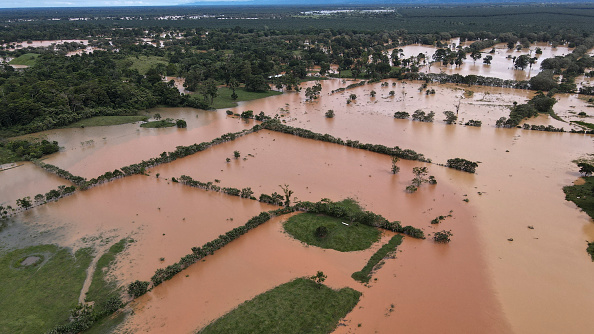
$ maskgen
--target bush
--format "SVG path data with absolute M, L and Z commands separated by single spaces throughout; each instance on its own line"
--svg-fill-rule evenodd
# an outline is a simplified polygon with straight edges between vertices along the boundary
M 147 291 L 150 283 L 146 281 L 141 281 L 137 280 L 129 284 L 128 289 L 128 294 L 133 297 L 137 298 L 145 294 Z
M 463 171 L 470 173 L 475 173 L 476 168 L 478 167 L 478 163 L 470 161 L 465 159 L 459 158 L 455 158 L 453 159 L 448 159 L 446 165 L 447 167 Z
M 454 235 L 448 230 L 445 230 L 437 232 L 434 235 L 434 241 L 436 242 L 443 243 L 447 243 L 451 241 L 450 238 L 450 237 Z

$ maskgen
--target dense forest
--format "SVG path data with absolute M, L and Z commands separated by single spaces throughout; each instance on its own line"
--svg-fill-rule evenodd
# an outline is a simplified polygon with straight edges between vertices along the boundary
M 126 20 L 120 19 L 130 14 L 130 9 L 65 9 L 45 11 L 0 10 L 0 38 L 3 42 L 0 55 L 5 60 L 27 58 L 30 67 L 16 70 L 5 63 L 0 68 L 0 136 L 4 137 L 62 127 L 82 119 L 102 115 L 127 115 L 159 105 L 208 108 L 224 85 L 237 98 L 236 90 L 256 91 L 299 89 L 298 84 L 310 75 L 314 66 L 319 66 L 318 77 L 334 75 L 377 80 L 385 78 L 414 79 L 565 92 L 578 92 L 572 78 L 588 72 L 594 62 L 586 51 L 594 47 L 593 26 L 577 24 L 594 16 L 594 7 L 561 6 L 511 7 L 460 7 L 426 8 L 422 11 L 405 7 L 379 12 L 355 10 L 320 16 L 300 8 L 258 10 L 250 7 L 243 12 L 236 8 L 196 9 L 202 16 L 198 19 L 176 7 L 142 8 Z M 536 42 L 543 42 L 575 48 L 572 54 L 542 61 L 543 72 L 528 82 L 512 82 L 473 76 L 423 76 L 417 73 L 420 67 L 432 61 L 458 67 L 466 58 L 479 59 L 496 43 L 507 43 L 509 48 L 525 48 Z M 493 16 L 490 25 L 509 14 L 523 20 L 523 30 L 509 26 L 509 32 L 478 25 L 486 14 Z M 404 58 L 397 47 L 413 43 L 433 45 L 439 48 L 430 60 L 423 56 Z M 94 52 L 67 56 L 69 52 L 86 49 L 85 43 L 75 41 L 47 47 L 33 47 L 31 40 L 46 39 L 53 40 L 70 38 L 85 40 Z M 455 16 L 476 22 L 472 31 L 462 23 L 455 29 L 444 29 Z M 451 37 L 473 42 L 470 46 L 453 51 L 447 47 Z M 183 77 L 188 94 L 180 93 L 172 81 L 166 81 L 165 76 Z M 425 31 L 408 32 L 406 21 L 422 20 Z M 529 56 L 519 56 L 514 65 L 520 69 L 532 64 Z M 217 16 L 235 17 L 230 27 L 214 23 Z M 307 28 L 293 29 L 295 20 L 305 20 L 316 24 Z M 555 11 L 561 13 L 553 20 L 546 20 L 547 28 L 543 29 L 543 15 Z M 400 22 L 397 29 L 387 29 L 382 20 Z M 267 21 L 263 27 L 253 29 L 247 21 Z M 339 28 L 342 21 L 347 21 L 360 30 Z M 374 26 L 352 24 L 360 19 L 374 22 Z M 592 94 L 591 87 L 581 87 L 579 93 Z M 147 65 L 141 68 L 136 65 L 144 59 Z M 94 19 L 70 21 L 72 17 Z M 177 14 L 177 19 L 159 19 Z M 258 12 L 257 20 L 246 20 Z M 331 73 L 331 66 L 336 66 L 338 73 Z M 565 24 L 569 16 L 573 24 Z

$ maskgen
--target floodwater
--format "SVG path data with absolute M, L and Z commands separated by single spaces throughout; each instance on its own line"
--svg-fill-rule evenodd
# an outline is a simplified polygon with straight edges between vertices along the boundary
M 250 200 L 246 200 L 175 184 L 163 178 L 143 176 L 133 176 L 114 181 L 106 185 L 101 185 L 34 209 L 30 210 L 20 217 L 19 224 L 32 235 L 50 228 L 54 231 L 48 236 L 40 235 L 36 238 L 51 238 L 51 242 L 61 246 L 75 248 L 93 246 L 99 249 L 99 253 L 123 238 L 129 237 L 135 240 L 118 259 L 117 268 L 111 273 L 117 278 L 119 283 L 126 286 L 134 280 L 150 280 L 156 269 L 175 263 L 182 257 L 190 253 L 192 247 L 199 246 L 236 227 L 245 224 L 249 218 L 275 207 Z
M 155 269 L 175 262 L 195 247 L 271 208 L 252 201 L 169 183 L 165 180 L 185 174 L 203 182 L 219 180 L 222 187 L 251 187 L 257 197 L 262 193 L 282 192 L 279 185 L 288 184 L 297 200 L 341 199 L 353 196 L 367 209 L 393 220 L 424 229 L 426 234 L 450 228 L 454 235 L 450 244 L 434 244 L 432 240 L 405 239 L 397 254 L 375 274 L 370 288 L 350 280 L 350 273 L 361 268 L 374 250 L 345 254 L 305 246 L 282 233 L 281 218 L 270 221 L 155 289 L 133 305 L 135 315 L 128 319 L 123 329 L 156 332 L 190 332 L 205 325 L 244 301 L 279 284 L 321 269 L 329 275 L 328 284 L 336 289 L 347 285 L 363 292 L 362 299 L 336 333 L 400 332 L 589 333 L 594 326 L 594 320 L 588 312 L 594 308 L 593 268 L 584 240 L 594 240 L 594 223 L 563 196 L 562 188 L 580 177 L 572 160 L 592 152 L 593 136 L 494 128 L 495 120 L 508 114 L 512 102 L 524 103 L 535 93 L 502 88 L 430 84 L 436 95 L 419 92 L 420 83 L 388 81 L 388 87 L 370 84 L 340 93 L 329 92 L 353 82 L 326 79 L 320 99 L 307 103 L 303 94 L 294 92 L 239 104 L 233 111 L 252 110 L 270 115 L 279 114 L 287 124 L 348 139 L 413 149 L 441 164 L 456 156 L 480 162 L 476 174 L 469 174 L 434 165 L 400 160 L 401 173 L 390 174 L 390 158 L 374 153 L 263 130 L 148 171 L 151 176 L 134 176 L 105 184 L 18 215 L 14 220 L 23 222 L 23 235 L 52 231 L 35 239 L 50 238 L 60 245 L 96 245 L 102 249 L 128 235 L 136 240 L 119 260 L 114 274 L 122 285 L 135 279 L 148 280 Z M 143 129 L 136 125 L 46 131 L 47 140 L 56 140 L 65 148 L 46 161 L 87 178 L 173 150 L 177 146 L 210 140 L 226 132 L 239 131 L 252 125 L 219 112 L 202 112 L 191 109 L 162 109 L 149 112 L 187 120 L 189 129 Z M 594 117 L 586 102 L 574 95 L 560 94 L 554 109 L 564 120 L 575 120 L 581 110 Z M 412 178 L 412 167 L 426 165 L 439 184 L 424 184 L 415 194 L 403 191 Z M 393 112 L 419 110 L 436 112 L 434 124 L 393 119 Z M 483 120 L 481 128 L 444 124 L 442 111 L 455 109 L 459 102 L 459 121 Z M 526 122 L 566 128 L 570 125 L 544 115 Z M 21 167 L 2 172 L 13 172 L 14 190 L 26 182 L 26 170 Z M 428 222 L 452 211 L 453 216 L 434 227 Z M 333 120 L 323 117 L 328 108 L 336 111 Z M 357 100 L 347 106 L 346 99 L 353 92 Z M 233 159 L 234 150 L 240 151 L 241 159 Z M 368 96 L 371 90 L 378 92 L 375 98 Z M 5 229 L 1 237 L 11 240 Z
M 415 260 L 400 264 L 380 281 L 390 285 L 390 293 L 374 283 L 368 288 L 349 280 L 351 273 L 360 269 L 371 255 L 367 250 L 364 260 L 340 269 L 347 271 L 342 284 L 334 287 L 352 286 L 365 294 L 365 302 L 356 307 L 353 317 L 368 312 L 383 315 L 387 306 L 398 301 L 412 308 L 410 312 L 420 314 L 430 305 L 435 308 L 433 316 L 443 319 L 452 332 L 460 332 L 470 328 L 481 328 L 488 332 L 497 333 L 506 332 L 505 320 L 482 270 L 486 266 L 479 255 L 481 251 L 472 225 L 472 217 L 463 201 L 463 196 L 438 180 L 450 177 L 451 170 L 430 166 L 430 173 L 438 179 L 437 186 L 423 185 L 416 194 L 408 194 L 404 190 L 412 178 L 412 166 L 424 165 L 417 162 L 401 161 L 402 172 L 397 175 L 390 174 L 391 161 L 388 156 L 263 130 L 232 142 L 222 144 L 208 151 L 154 168 L 153 172 L 169 177 L 185 174 L 203 182 L 219 178 L 221 186 L 245 187 L 250 186 L 257 196 L 262 193 L 282 192 L 278 184 L 288 184 L 298 200 L 316 201 L 326 197 L 335 200 L 351 197 L 359 200 L 366 209 L 383 215 L 390 220 L 401 220 L 403 224 L 421 227 L 428 233 L 435 232 L 428 222 L 440 215 L 447 215 L 452 209 L 454 217 L 439 227 L 450 229 L 461 240 L 456 247 L 435 247 L 430 240 L 421 241 L 406 239 L 400 248 L 406 256 L 423 257 L 423 266 L 419 267 Z M 169 298 L 169 291 L 174 295 L 181 294 L 186 285 L 166 284 L 168 296 L 159 297 L 158 302 L 148 302 L 148 314 L 140 317 L 133 316 L 131 322 L 136 326 L 149 319 L 174 317 L 180 310 L 163 306 L 162 301 Z M 357 321 L 366 325 L 386 329 L 396 325 L 406 330 L 418 327 L 415 319 L 404 320 L 397 316 L 382 320 L 363 318 Z M 250 233 L 244 238 L 255 247 L 280 254 L 284 258 L 298 259 L 302 257 L 290 254 L 306 249 L 315 248 L 293 243 L 299 249 L 293 250 L 289 246 L 269 247 L 266 241 L 254 242 Z M 306 261 L 309 272 L 301 270 L 303 276 L 315 271 L 316 265 L 326 273 L 325 261 L 318 264 L 315 257 L 309 256 Z M 404 302 L 419 298 L 419 292 L 410 293 L 410 286 L 420 279 L 424 281 L 421 288 L 423 302 L 416 301 L 414 306 Z M 247 160 L 239 159 L 226 164 L 225 159 L 235 150 L 240 151 Z M 267 257 L 254 256 L 249 263 L 259 266 L 270 261 Z M 198 319 L 186 319 L 182 316 L 175 319 L 176 327 L 186 322 L 197 324 Z M 462 311 L 452 309 L 452 303 L 462 301 L 469 306 Z M 457 282 L 444 291 L 439 283 L 444 281 Z M 253 275 L 249 266 L 238 277 Z M 149 331 L 159 331 L 155 322 Z M 237 246 L 231 243 L 228 247 L 230 252 Z M 291 267 L 299 271 L 299 266 L 292 262 Z M 283 281 L 300 276 L 296 273 Z M 236 252 L 252 254 L 251 250 Z M 240 264 L 228 264 L 234 268 Z M 433 274 L 426 278 L 428 270 Z M 276 271 L 273 266 L 268 272 Z M 276 280 L 275 285 L 284 282 Z
M 439 63 L 435 63 L 421 67 L 421 72 L 426 73 L 439 73 L 467 75 L 471 74 L 489 77 L 494 77 L 506 80 L 528 80 L 533 76 L 540 72 L 540 65 L 544 59 L 559 56 L 564 56 L 574 51 L 566 46 L 558 46 L 554 49 L 550 44 L 544 43 L 535 43 L 529 48 L 525 48 L 520 51 L 508 49 L 506 44 L 497 44 L 490 48 L 482 50 L 482 57 L 475 62 L 468 54 L 462 65 L 458 67 L 454 66 L 444 66 Z M 432 56 L 436 52 L 437 48 L 433 46 L 414 44 L 401 47 L 404 58 L 421 54 L 425 55 L 425 59 L 433 61 Z M 513 58 L 522 55 L 527 55 L 538 58 L 535 64 L 522 70 L 515 70 Z M 490 54 L 493 58 L 490 65 L 483 64 L 483 58 Z M 535 52 L 537 47 L 541 48 L 542 54 L 538 55 Z M 493 47 L 495 50 L 494 54 L 489 53 Z
M 140 123 L 124 124 L 115 126 L 101 127 L 72 128 L 46 131 L 34 135 L 43 137 L 50 141 L 57 140 L 62 148 L 59 154 L 50 157 L 44 161 L 69 171 L 73 174 L 89 179 L 125 166 L 158 156 L 165 151 L 174 151 L 177 146 L 185 146 L 211 140 L 225 133 L 240 131 L 254 125 L 237 119 L 228 119 L 224 112 L 207 111 L 189 108 L 155 108 L 146 111 L 146 116 L 151 117 L 158 112 L 163 118 L 184 119 L 187 123 L 187 128 L 181 129 L 174 127 L 157 129 L 153 128 L 141 128 Z
M 373 85 L 365 85 L 342 94 L 324 95 L 335 86 L 324 83 L 323 97 L 314 102 L 305 102 L 294 96 L 288 97 L 289 111 L 285 117 L 288 124 L 339 137 L 417 150 L 437 162 L 444 163 L 448 158 L 461 157 L 480 162 L 475 176 L 457 174 L 442 181 L 468 195 L 469 203 L 476 211 L 476 227 L 488 268 L 487 273 L 513 331 L 551 333 L 563 331 L 585 333 L 594 327 L 594 320 L 586 314 L 594 305 L 591 297 L 594 291 L 588 279 L 594 272 L 590 259 L 585 250 L 585 240 L 594 240 L 594 226 L 589 218 L 565 200 L 561 188 L 572 183 L 579 175 L 572 160 L 591 152 L 593 138 L 589 135 L 562 133 L 548 133 L 515 129 L 497 129 L 493 127 L 494 120 L 509 113 L 506 106 L 515 100 L 520 103 L 531 97 L 532 92 L 486 87 L 468 87 L 475 92 L 472 102 L 461 101 L 460 117 L 483 120 L 483 127 L 477 128 L 443 124 L 440 120 L 440 111 L 450 109 L 455 104 L 466 87 L 447 85 L 432 85 L 438 92 L 435 96 L 417 95 L 410 98 L 414 92 L 409 83 L 398 82 L 396 87 L 381 88 Z M 555 110 L 562 117 L 583 111 L 592 117 L 592 112 L 585 102 L 572 95 L 559 95 Z M 390 119 L 391 112 L 403 110 L 410 112 L 418 108 L 436 111 L 436 122 L 432 124 Z M 569 128 L 567 124 L 541 116 L 528 122 L 545 118 L 541 123 Z M 401 91 L 405 92 L 396 102 L 385 98 L 387 90 Z M 242 104 L 241 109 L 261 110 L 259 101 Z M 345 100 L 350 93 L 357 93 L 357 103 L 347 106 Z M 327 109 L 334 109 L 337 116 L 333 119 L 325 119 L 323 115 Z M 372 88 L 379 92 L 375 98 L 370 98 L 368 93 Z M 484 95 L 488 101 L 484 105 L 480 103 Z M 472 177 L 473 182 L 465 182 L 467 177 Z M 528 229 L 527 225 L 534 225 L 534 230 Z M 443 281 L 444 287 L 452 283 Z
M 17 164 L 17 167 L 3 170 L 0 170 L 0 183 L 1 187 L 0 196 L 0 204 L 5 206 L 9 205 L 16 209 L 16 200 L 28 196 L 33 200 L 34 196 L 40 193 L 43 194 L 53 189 L 57 189 L 60 185 L 68 186 L 73 185 L 68 181 L 37 167 L 29 162 L 22 162 Z
M 70 43 L 74 42 L 85 45 L 88 45 L 88 40 L 82 40 L 77 39 L 73 40 L 42 40 L 24 41 L 19 43 L 15 42 L 7 44 L 3 44 L 2 47 L 9 48 L 14 47 L 14 49 L 20 49 L 30 47 L 35 47 L 33 48 L 42 47 L 49 47 L 53 45 L 57 45 L 66 43 Z

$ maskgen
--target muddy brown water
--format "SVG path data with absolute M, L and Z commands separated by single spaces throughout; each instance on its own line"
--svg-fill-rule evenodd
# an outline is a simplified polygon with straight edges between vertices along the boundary
M 158 112 L 163 118 L 182 119 L 186 120 L 188 128 L 180 129 L 174 127 L 157 129 L 153 128 L 141 128 L 140 123 L 124 124 L 115 126 L 60 129 L 43 132 L 34 135 L 44 137 L 50 140 L 57 140 L 62 148 L 59 154 L 55 154 L 47 158 L 45 162 L 67 170 L 73 174 L 88 178 L 97 177 L 105 172 L 155 157 L 166 151 L 174 151 L 177 146 L 184 146 L 211 140 L 225 133 L 241 131 L 254 125 L 237 119 L 230 119 L 222 112 L 207 111 L 188 108 L 155 108 L 147 111 L 146 116 L 151 117 Z
M 263 111 L 269 115 L 280 114 L 287 124 L 348 139 L 413 149 L 440 163 L 457 156 L 481 162 L 475 175 L 427 164 L 439 183 L 435 186 L 424 184 L 416 194 L 404 194 L 404 187 L 411 181 L 411 169 L 424 163 L 400 161 L 401 173 L 392 176 L 388 157 L 335 145 L 264 131 L 215 147 L 195 155 L 149 170 L 151 176 L 136 176 L 109 183 L 27 212 L 17 217 L 41 231 L 54 227 L 56 244 L 108 243 L 128 234 L 137 240 L 121 257 L 114 274 L 123 283 L 136 279 L 148 280 L 155 269 L 175 262 L 193 246 L 199 245 L 242 223 L 265 208 L 256 202 L 166 183 L 165 178 L 187 174 L 201 181 L 221 180 L 220 186 L 252 187 L 256 194 L 281 192 L 279 184 L 288 184 L 299 200 L 340 199 L 351 196 L 359 200 L 367 209 L 432 233 L 431 219 L 455 211 L 437 229 L 452 229 L 454 236 L 449 245 L 435 245 L 429 240 L 404 239 L 396 259 L 389 260 L 377 274 L 369 289 L 349 279 L 352 271 L 359 270 L 372 253 L 350 254 L 348 260 L 328 259 L 326 250 L 308 260 L 301 257 L 304 251 L 318 252 L 315 247 L 305 247 L 282 233 L 279 220 L 271 221 L 234 242 L 203 263 L 197 264 L 142 298 L 125 327 L 158 332 L 169 328 L 192 332 L 247 299 L 298 276 L 309 275 L 321 269 L 328 273 L 331 287 L 351 286 L 365 293 L 360 303 L 336 332 L 393 332 L 394 328 L 403 328 L 402 332 L 494 332 L 588 333 L 594 324 L 588 313 L 594 306 L 594 289 L 590 282 L 594 269 L 585 250 L 585 240 L 594 240 L 594 229 L 591 220 L 565 199 L 561 189 L 579 177 L 572 160 L 592 151 L 592 136 L 493 128 L 495 120 L 508 114 L 512 102 L 524 103 L 534 92 L 496 88 L 430 84 L 437 94 L 429 96 L 419 92 L 420 82 L 397 82 L 383 88 L 377 83 L 330 95 L 329 91 L 348 85 L 352 81 L 323 80 L 322 96 L 315 102 L 305 102 L 303 95 L 293 92 L 240 104 L 234 111 Z M 155 156 L 176 146 L 199 142 L 251 126 L 218 112 L 193 118 L 194 110 L 173 109 L 171 115 L 188 120 L 188 129 L 140 129 L 137 124 L 112 127 L 58 130 L 47 132 L 48 139 L 57 140 L 66 148 L 47 161 L 86 178 Z M 573 95 L 557 95 L 556 113 L 568 121 L 581 111 L 593 116 L 585 101 Z M 452 110 L 460 100 L 460 119 L 482 119 L 482 128 L 443 124 L 443 110 Z M 437 112 L 434 124 L 392 119 L 394 111 L 412 112 L 417 109 Z M 542 115 L 526 122 L 569 128 L 567 124 Z M 358 95 L 357 101 L 347 107 L 346 100 L 350 92 Z M 200 316 L 175 316 L 195 308 Z M 323 117 L 328 108 L 337 112 L 334 120 Z M 201 217 L 214 218 L 194 226 L 183 221 L 201 221 Z M 18 168 L 13 170 L 15 181 L 27 170 Z M 197 303 L 196 293 L 209 302 L 199 307 Z M 240 150 L 242 158 L 233 160 L 233 150 Z M 372 89 L 379 92 L 374 99 L 368 95 Z M 463 97 L 465 90 L 472 90 L 474 95 Z M 202 123 L 209 115 L 213 121 Z M 287 273 L 287 265 L 295 270 Z
M 33 200 L 34 196 L 40 193 L 44 194 L 52 189 L 56 189 L 61 185 L 71 186 L 70 182 L 43 170 L 28 162 L 22 162 L 16 167 L 0 171 L 0 204 L 5 206 L 9 205 L 16 209 L 16 200 L 28 196 Z
M 494 54 L 489 53 L 492 48 L 481 50 L 482 54 L 482 58 L 474 62 L 469 53 L 461 66 L 443 66 L 442 64 L 434 62 L 431 66 L 426 65 L 421 67 L 421 72 L 426 73 L 439 73 L 467 75 L 471 74 L 489 77 L 494 77 L 506 80 L 528 80 L 533 76 L 540 72 L 540 66 L 543 60 L 557 56 L 563 56 L 570 53 L 574 50 L 563 45 L 555 48 L 546 43 L 535 43 L 529 48 L 524 48 L 520 51 L 508 49 L 506 44 L 498 44 L 494 46 L 495 50 Z M 425 55 L 426 62 L 430 61 L 437 48 L 433 46 L 414 44 L 401 47 L 404 58 L 421 54 Z M 522 70 L 518 70 L 514 69 L 513 57 L 517 57 L 521 55 L 527 55 L 538 58 L 536 63 Z M 488 55 L 494 57 L 489 65 L 483 63 L 483 58 Z M 541 48 L 542 54 L 538 55 L 535 52 L 537 47 Z

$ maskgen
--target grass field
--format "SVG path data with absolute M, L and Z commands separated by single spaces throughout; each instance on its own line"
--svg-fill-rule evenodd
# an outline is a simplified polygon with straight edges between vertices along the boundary
M 356 272 L 352 274 L 352 278 L 358 281 L 365 283 L 369 282 L 371 278 L 371 273 L 374 267 L 379 263 L 389 254 L 395 251 L 397 247 L 402 241 L 402 235 L 396 235 L 391 238 L 389 242 L 382 246 L 369 260 L 365 267 L 360 271 Z
M 571 123 L 574 123 L 585 127 L 590 129 L 594 130 L 594 124 L 586 122 L 580 121 L 571 121 Z
M 167 65 L 168 63 L 166 59 L 162 57 L 154 56 L 141 56 L 143 55 L 137 57 L 131 56 L 125 59 L 132 61 L 131 69 L 137 69 L 140 74 L 145 75 L 150 68 L 158 64 L 162 64 Z
M 349 225 L 344 225 L 342 219 L 327 216 L 308 213 L 302 213 L 295 216 L 290 217 L 284 225 L 285 231 L 295 238 L 307 244 L 323 248 L 332 249 L 343 252 L 363 250 L 368 248 L 380 238 L 380 233 L 378 229 L 361 224 L 348 222 Z M 324 237 L 317 237 L 315 234 L 316 229 L 321 226 L 326 227 L 328 234 Z
M 331 332 L 336 327 L 339 320 L 348 314 L 357 303 L 361 293 L 350 288 L 344 288 L 337 291 L 303 278 L 299 278 L 293 281 L 284 284 L 257 296 L 253 299 L 240 305 L 235 309 L 204 328 L 199 333 L 256 333 L 263 334 L 268 333 L 299 334 L 306 333 L 311 334 Z
M 73 123 L 67 126 L 69 128 L 88 127 L 117 125 L 147 120 L 148 118 L 147 116 L 135 115 L 130 116 L 99 116 L 86 119 Z
M 585 182 L 583 185 L 579 185 L 565 186 L 563 189 L 566 195 L 566 200 L 573 202 L 585 212 L 594 220 L 594 175 L 589 177 L 584 177 Z
M 0 320 L 0 333 L 44 333 L 58 324 L 65 323 L 70 314 L 70 309 L 74 308 L 78 303 L 79 294 L 86 276 L 86 272 L 92 257 L 89 249 L 81 249 L 73 255 L 69 250 L 52 245 L 41 245 L 18 250 L 3 254 L 0 258 L 0 276 L 2 280 L 0 287 L 0 309 L 2 313 Z M 18 267 L 20 260 L 34 254 L 41 254 L 45 260 L 41 263 L 33 266 Z
M 129 239 L 122 239 L 117 243 L 110 247 L 108 251 L 99 258 L 95 271 L 93 275 L 92 282 L 85 299 L 87 301 L 94 301 L 96 310 L 102 311 L 102 305 L 111 297 L 119 294 L 119 290 L 115 281 L 109 280 L 106 274 L 109 270 L 110 266 L 115 262 L 116 256 L 124 250 L 130 241 Z
M 217 109 L 226 108 L 231 108 L 237 106 L 237 102 L 242 101 L 248 101 L 263 98 L 270 96 L 283 94 L 277 91 L 257 92 L 249 92 L 242 88 L 236 89 L 236 93 L 239 97 L 235 100 L 231 99 L 232 90 L 226 87 L 218 87 L 218 95 L 213 101 L 211 108 Z
M 26 53 L 10 61 L 9 64 L 14 65 L 25 65 L 30 67 L 34 65 L 35 65 L 37 57 L 40 55 L 38 54 L 30 53 Z

